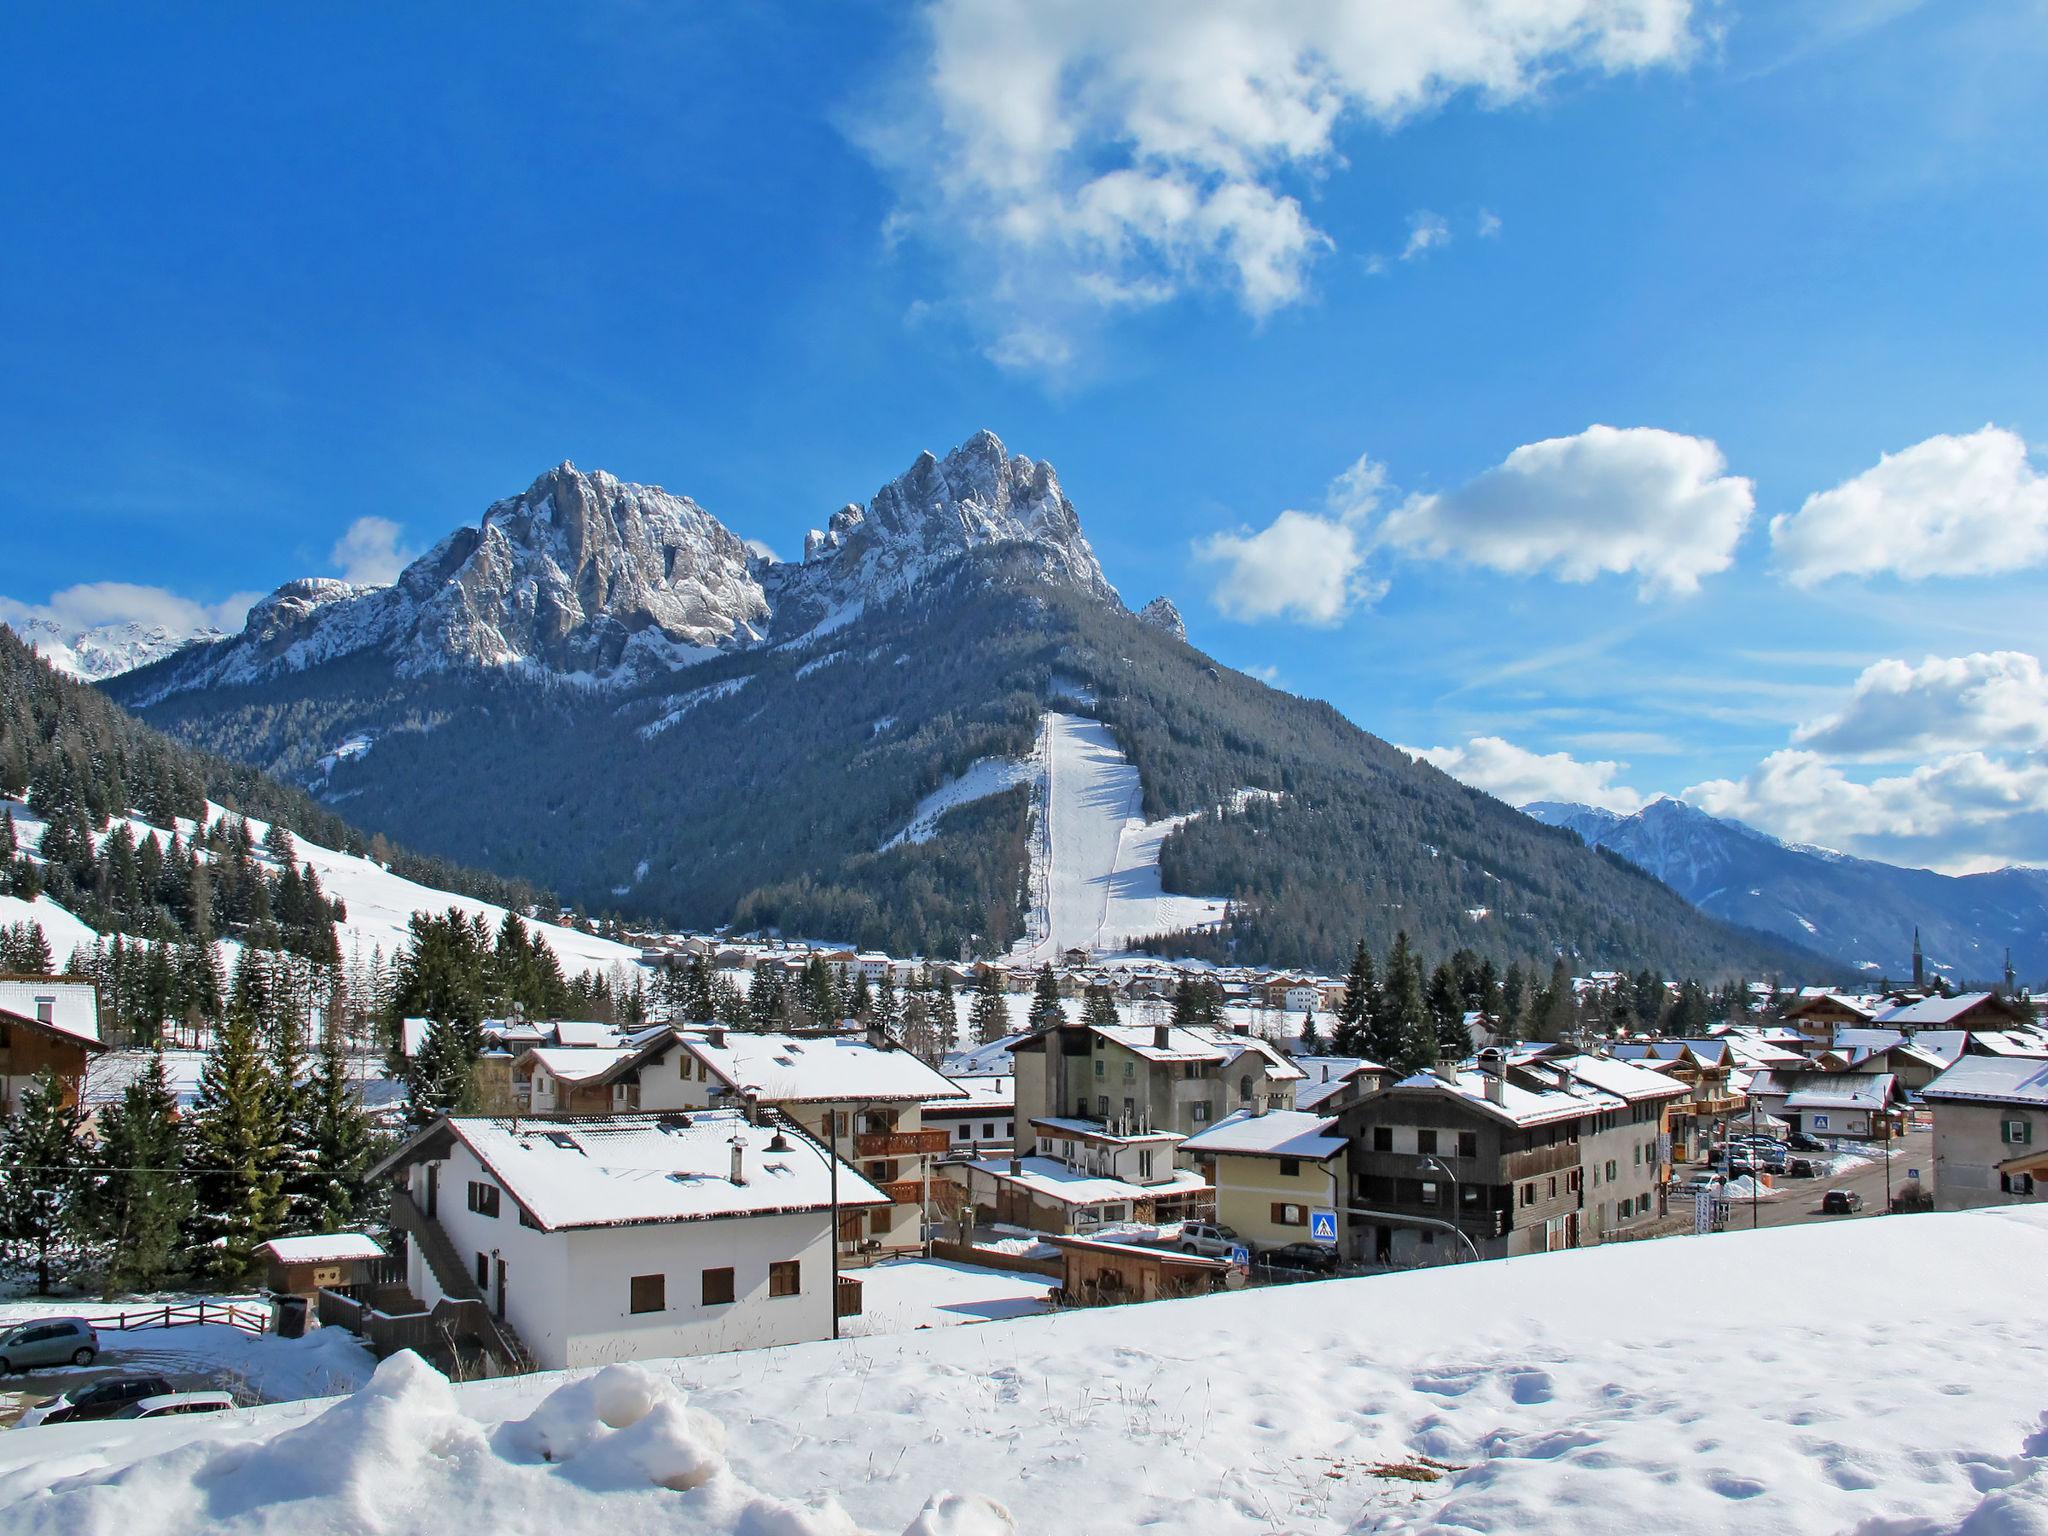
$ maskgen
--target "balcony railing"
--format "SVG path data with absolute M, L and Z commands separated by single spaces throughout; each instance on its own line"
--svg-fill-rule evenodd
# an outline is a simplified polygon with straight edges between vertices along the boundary
M 854 1139 L 854 1153 L 856 1157 L 871 1158 L 928 1155 L 938 1155 L 947 1151 L 950 1144 L 949 1134 L 943 1129 L 857 1134 Z
M 923 1180 L 899 1180 L 877 1183 L 876 1187 L 893 1203 L 908 1205 L 921 1204 L 924 1198 L 925 1186 Z

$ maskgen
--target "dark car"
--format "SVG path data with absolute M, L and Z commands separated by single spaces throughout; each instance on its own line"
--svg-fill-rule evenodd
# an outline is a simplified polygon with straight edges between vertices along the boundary
M 1805 1132 L 1793 1132 L 1786 1138 L 1786 1144 L 1791 1150 L 1810 1153 L 1827 1151 L 1826 1144 L 1819 1139 Z
M 1340 1258 L 1333 1249 L 1311 1242 L 1295 1242 L 1263 1251 L 1258 1255 L 1257 1262 L 1262 1267 L 1315 1274 L 1333 1274 L 1340 1266 Z
M 1787 1158 L 1784 1175 L 1790 1178 L 1812 1178 L 1817 1176 L 1817 1169 L 1811 1159 L 1802 1157 Z
M 173 1385 L 159 1375 L 109 1378 L 78 1387 L 30 1408 L 16 1424 L 20 1428 L 67 1422 L 81 1422 L 109 1418 L 137 1400 L 175 1392 Z
M 1827 1192 L 1822 1199 L 1821 1210 L 1823 1214 L 1851 1214 L 1861 1209 L 1864 1200 L 1858 1192 L 1848 1189 L 1835 1189 Z

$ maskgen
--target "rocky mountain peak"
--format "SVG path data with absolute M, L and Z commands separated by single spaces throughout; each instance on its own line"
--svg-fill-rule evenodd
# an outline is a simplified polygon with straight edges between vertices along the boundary
M 1185 623 L 1176 605 L 1168 598 L 1162 595 L 1151 600 L 1137 613 L 1140 620 L 1163 630 L 1184 641 L 1188 638 Z
M 907 471 L 880 489 L 865 507 L 849 503 L 806 538 L 804 565 L 791 568 L 771 596 L 777 605 L 777 630 L 803 632 L 852 607 L 887 600 L 910 590 L 960 556 L 985 547 L 1012 546 L 1024 552 L 1042 577 L 1110 602 L 1119 600 L 1104 574 L 1050 463 L 1012 454 L 994 433 L 983 429 L 942 458 L 923 451 Z

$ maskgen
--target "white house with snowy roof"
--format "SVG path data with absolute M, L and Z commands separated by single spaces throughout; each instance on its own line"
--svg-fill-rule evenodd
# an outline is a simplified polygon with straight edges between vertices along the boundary
M 759 1125 L 738 1108 L 580 1120 L 444 1117 L 415 1135 L 375 1171 L 399 1179 L 397 1223 L 408 1230 L 405 1286 L 430 1311 L 445 1301 L 478 1302 L 513 1332 L 536 1366 L 553 1369 L 757 1348 L 832 1337 L 835 1314 L 831 1236 L 834 1209 L 857 1216 L 889 1205 L 884 1193 L 777 1116 Z
M 1052 1116 L 1126 1124 L 1193 1135 L 1239 1108 L 1293 1109 L 1295 1085 L 1307 1075 L 1272 1044 L 1259 1037 L 1220 1027 L 1129 1024 L 1095 1026 L 1069 1023 L 1028 1035 L 1014 1044 L 1019 1126 Z
M 1954 1210 L 2048 1199 L 2048 1168 L 2041 1165 L 2042 1154 L 2048 1151 L 2048 1061 L 2027 1057 L 1966 1054 L 1925 1087 L 1920 1095 L 1934 1110 L 1934 1196 L 1938 1209 Z
M 1347 1143 L 1333 1116 L 1290 1110 L 1236 1112 L 1182 1144 L 1182 1154 L 1207 1171 L 1215 1192 L 1215 1218 L 1257 1249 L 1303 1241 L 1309 1238 L 1311 1212 L 1319 1208 L 1335 1209 L 1344 1203 Z

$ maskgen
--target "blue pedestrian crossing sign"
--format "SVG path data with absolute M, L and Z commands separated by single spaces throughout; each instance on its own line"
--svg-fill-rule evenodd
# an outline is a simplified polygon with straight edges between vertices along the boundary
M 1335 1211 L 1330 1209 L 1318 1209 L 1311 1212 L 1310 1225 L 1310 1237 L 1316 1243 L 1333 1246 L 1337 1243 L 1337 1220 Z
M 1230 1254 L 1229 1261 L 1232 1266 L 1240 1270 L 1249 1271 L 1251 1259 L 1250 1250 L 1244 1245 L 1240 1244 L 1233 1246 Z

